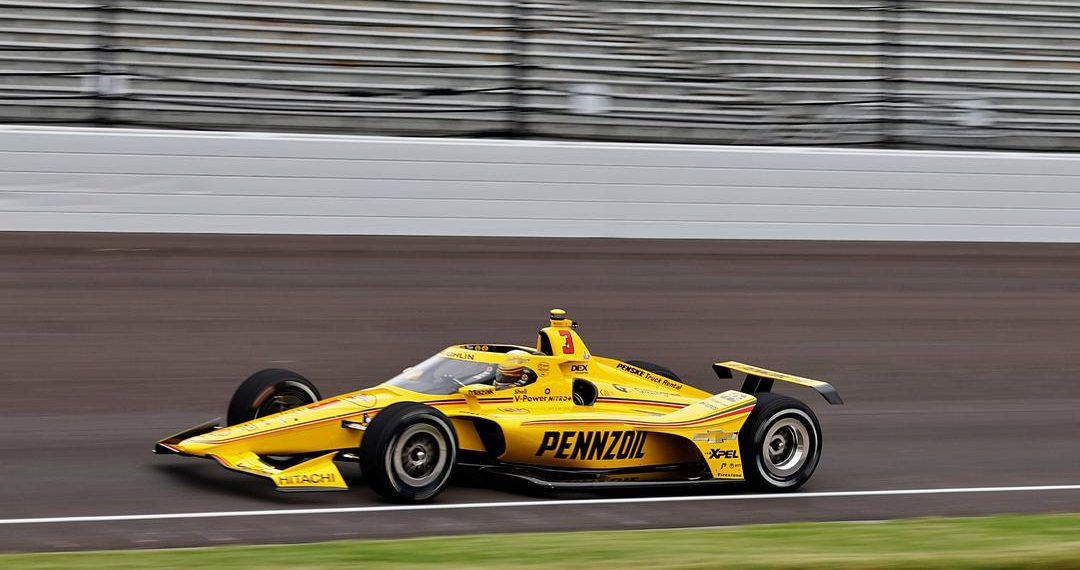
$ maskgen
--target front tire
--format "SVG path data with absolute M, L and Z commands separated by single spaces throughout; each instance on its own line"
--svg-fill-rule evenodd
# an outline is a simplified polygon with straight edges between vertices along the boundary
M 437 409 L 416 402 L 400 402 L 391 405 L 376 415 L 365 432 L 360 447 L 360 465 L 365 479 L 372 489 L 388 500 L 399 502 L 418 502 L 428 500 L 440 493 L 451 477 L 456 461 L 458 445 L 455 432 L 449 419 Z
M 821 431 L 819 422 L 811 409 L 796 399 L 774 393 L 762 393 L 754 395 L 759 400 L 739 435 L 740 454 L 743 458 L 744 478 L 755 489 L 766 491 L 793 491 L 808 481 L 816 468 L 821 456 Z
M 296 372 L 284 369 L 265 369 L 255 373 L 249 377 L 238 387 L 230 401 L 227 414 L 227 426 L 235 425 L 312 403 L 322 399 L 314 384 Z

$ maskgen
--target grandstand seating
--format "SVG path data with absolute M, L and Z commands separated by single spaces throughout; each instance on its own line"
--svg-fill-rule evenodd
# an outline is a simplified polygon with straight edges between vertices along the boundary
M 593 139 L 752 144 L 787 144 L 959 146 L 1077 150 L 1080 146 L 1080 0 L 1038 0 L 1021 4 L 992 0 L 746 0 L 531 0 L 102 0 L 0 0 L 0 121 L 448 136 L 523 135 Z

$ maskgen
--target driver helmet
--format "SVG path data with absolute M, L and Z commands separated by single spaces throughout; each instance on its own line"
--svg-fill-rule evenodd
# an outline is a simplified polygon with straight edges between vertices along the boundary
M 523 350 L 515 349 L 507 352 L 508 357 L 503 362 L 499 364 L 493 384 L 494 388 L 501 389 L 523 386 L 535 381 L 536 377 L 536 373 L 525 365 L 528 361 L 529 353 Z

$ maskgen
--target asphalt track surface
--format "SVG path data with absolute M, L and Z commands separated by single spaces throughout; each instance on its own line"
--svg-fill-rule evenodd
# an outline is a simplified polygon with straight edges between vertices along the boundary
M 0 524 L 0 551 L 132 548 L 503 532 L 731 525 L 755 522 L 882 519 L 908 516 L 1080 511 L 1080 489 L 889 495 L 849 495 L 842 492 L 1080 484 L 1080 245 L 928 244 L 415 238 L 0 234 L 0 407 L 0 519 L 314 509 L 311 514 Z M 360 480 L 355 467 L 342 465 L 357 488 L 341 493 L 281 494 L 267 483 L 225 470 L 208 461 L 149 453 L 155 439 L 221 414 L 236 384 L 256 368 L 287 367 L 303 372 L 327 395 L 377 383 L 449 344 L 478 341 L 531 343 L 550 306 L 568 308 L 591 350 L 607 356 L 651 360 L 671 367 L 696 386 L 722 388 L 708 366 L 716 360 L 735 359 L 833 382 L 847 403 L 833 408 L 811 392 L 792 388 L 818 411 L 825 435 L 824 458 L 803 496 L 745 498 L 735 489 L 714 502 L 681 495 L 618 495 L 614 501 L 568 502 L 609 496 L 544 495 L 472 481 L 458 481 L 425 510 L 390 510 Z M 445 506 L 505 501 L 526 504 L 450 509 Z M 317 512 L 341 506 L 349 512 Z

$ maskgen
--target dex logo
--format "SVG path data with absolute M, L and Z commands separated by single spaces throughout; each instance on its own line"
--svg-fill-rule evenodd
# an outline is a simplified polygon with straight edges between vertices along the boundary
M 588 365 L 584 364 L 575 364 L 570 366 L 570 373 L 588 373 Z
M 714 448 L 709 451 L 709 459 L 739 459 L 738 451 L 733 449 L 727 450 L 716 448 Z

